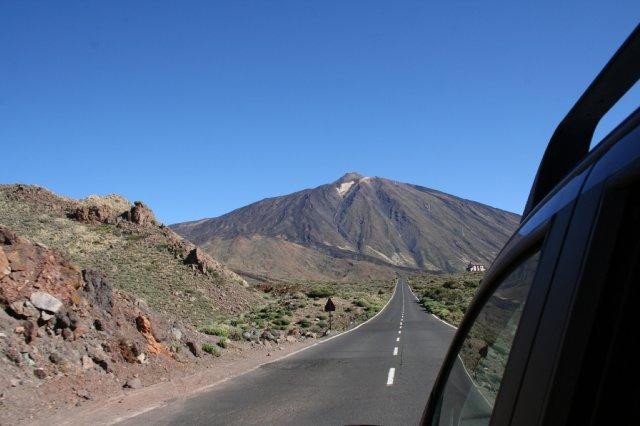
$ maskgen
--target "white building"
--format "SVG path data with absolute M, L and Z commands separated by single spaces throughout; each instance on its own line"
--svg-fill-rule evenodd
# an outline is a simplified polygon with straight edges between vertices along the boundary
M 485 266 L 481 264 L 477 264 L 469 263 L 466 268 L 466 271 L 481 272 L 485 271 L 486 270 Z

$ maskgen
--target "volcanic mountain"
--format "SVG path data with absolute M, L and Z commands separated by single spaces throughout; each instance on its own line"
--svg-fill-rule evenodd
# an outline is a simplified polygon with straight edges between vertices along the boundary
M 461 271 L 469 262 L 489 264 L 515 229 L 519 221 L 519 215 L 431 189 L 378 177 L 365 177 L 356 173 L 347 173 L 335 182 L 287 195 L 262 200 L 218 217 L 171 225 L 174 231 L 201 247 L 215 258 L 225 263 L 237 272 L 258 278 L 268 277 L 274 279 L 349 280 L 387 278 L 401 271 Z

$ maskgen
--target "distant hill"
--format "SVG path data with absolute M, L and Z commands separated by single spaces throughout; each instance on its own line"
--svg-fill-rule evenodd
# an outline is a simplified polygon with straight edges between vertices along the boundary
M 452 272 L 462 270 L 469 262 L 489 264 L 516 228 L 520 217 L 512 213 L 421 186 L 398 182 L 378 177 L 365 177 L 356 173 L 347 173 L 335 182 L 283 196 L 265 199 L 219 217 L 171 225 L 172 229 L 236 271 L 245 275 L 281 279 L 347 280 L 367 278 L 386 278 L 400 271 L 415 271 L 424 270 Z

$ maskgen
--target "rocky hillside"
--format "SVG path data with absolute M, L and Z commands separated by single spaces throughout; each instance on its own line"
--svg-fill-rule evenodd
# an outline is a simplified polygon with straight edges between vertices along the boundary
M 25 185 L 0 185 L 0 224 L 35 243 L 51 249 L 61 254 L 80 269 L 100 270 L 113 282 L 115 287 L 134 295 L 155 311 L 197 326 L 224 316 L 246 311 L 259 297 L 247 287 L 245 281 L 163 225 L 157 223 L 152 211 L 140 202 L 131 203 L 116 194 L 103 197 L 92 196 L 81 201 L 58 196 L 41 187 Z
M 27 423 L 46 414 L 47 409 L 64 409 L 124 388 L 138 388 L 171 375 L 169 371 L 186 373 L 201 365 L 210 365 L 213 357 L 203 357 L 201 348 L 208 344 L 214 347 L 219 339 L 199 333 L 180 319 L 157 314 L 135 295 L 115 289 L 111 280 L 99 271 L 89 269 L 81 270 L 63 255 L 40 244 L 35 244 L 0 225 L 0 344 L 0 424 Z
M 423 187 L 376 177 L 365 177 L 355 173 L 348 173 L 335 182 L 284 196 L 262 200 L 219 217 L 172 225 L 173 230 L 200 246 L 238 272 L 252 276 L 266 276 L 287 279 L 298 278 L 344 280 L 390 276 L 398 271 L 460 271 L 470 262 L 489 264 L 519 223 L 519 215 Z

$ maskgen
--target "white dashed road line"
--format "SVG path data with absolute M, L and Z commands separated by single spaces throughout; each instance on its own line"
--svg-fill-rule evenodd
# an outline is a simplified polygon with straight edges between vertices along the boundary
M 392 385 L 393 385 L 395 373 L 395 368 L 390 368 L 388 374 L 387 382 L 387 386 Z
M 402 303 L 401 318 L 400 320 L 398 334 L 402 334 L 402 328 L 404 320 L 404 306 L 405 292 L 403 287 L 402 292 Z M 395 374 L 395 368 L 391 367 L 389 370 L 387 380 L 387 386 L 393 385 Z M 393 356 L 397 356 L 399 351 L 398 345 L 393 348 Z M 396 337 L 396 342 L 400 342 L 400 337 Z

